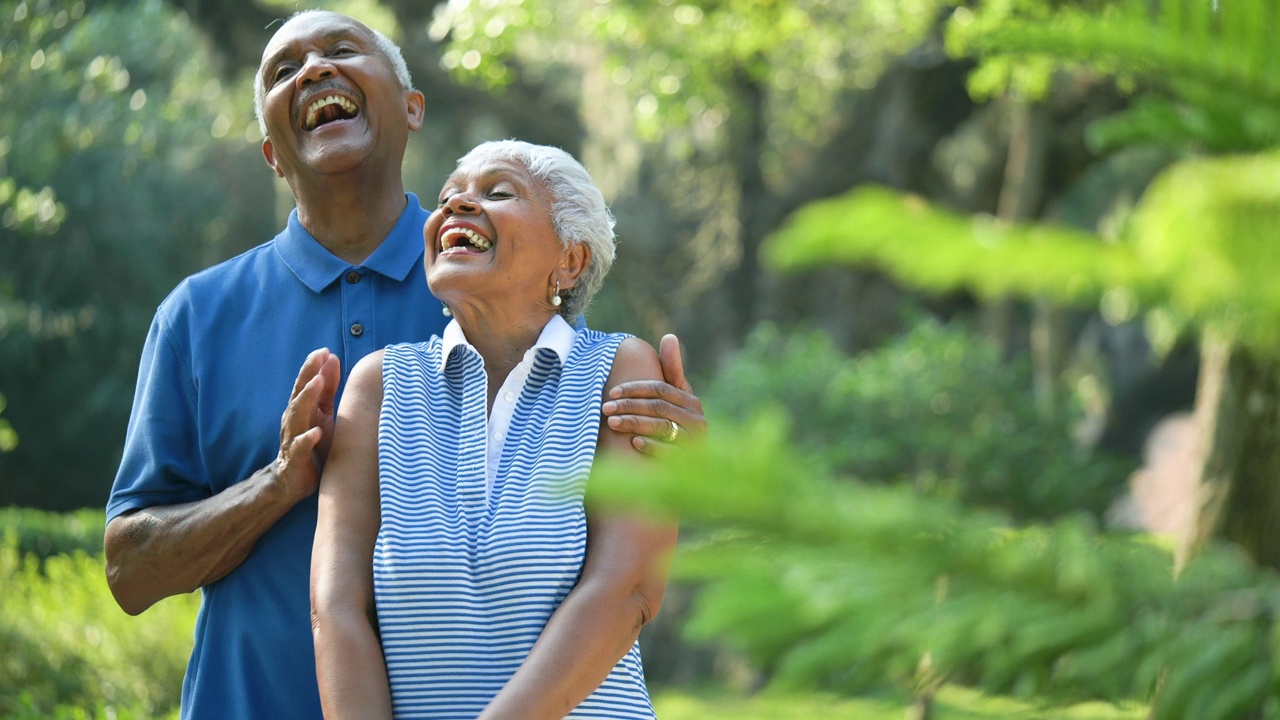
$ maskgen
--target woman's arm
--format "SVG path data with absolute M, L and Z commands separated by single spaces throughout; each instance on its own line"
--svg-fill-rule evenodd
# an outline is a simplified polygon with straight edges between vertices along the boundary
M 334 437 L 319 487 L 317 528 L 313 548 L 311 575 L 311 601 L 317 675 L 325 718 L 391 718 L 391 700 L 384 659 L 376 628 L 372 570 L 372 556 L 380 521 L 377 460 L 377 436 L 382 396 L 382 351 L 364 357 L 353 369 L 338 411 Z
M 657 615 L 665 588 L 668 560 L 677 540 L 677 524 L 630 516 L 614 511 L 589 510 L 586 558 L 580 580 L 553 615 L 520 668 L 480 716 L 480 720 L 560 720 L 592 692 L 633 645 L 642 627 Z M 606 398 L 611 388 L 624 381 L 661 379 L 662 371 L 655 352 L 646 342 L 630 337 L 619 346 L 605 391 Z M 597 454 L 641 456 L 628 436 L 613 431 L 602 421 Z

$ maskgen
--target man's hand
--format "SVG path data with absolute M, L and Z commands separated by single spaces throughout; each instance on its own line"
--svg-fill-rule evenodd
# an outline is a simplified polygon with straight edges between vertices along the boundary
M 273 464 L 274 476 L 278 487 L 295 502 L 313 494 L 318 486 L 321 468 L 327 455 L 333 434 L 336 392 L 341 379 L 339 358 L 324 347 L 310 353 L 300 370 L 291 393 L 290 401 L 281 419 L 279 455 Z
M 675 335 L 667 334 L 660 342 L 659 355 L 665 382 L 649 381 L 623 383 L 612 389 L 609 402 L 604 403 L 602 410 L 608 419 L 609 427 L 618 432 L 633 433 L 632 444 L 638 450 L 652 454 L 664 452 L 690 438 L 701 438 L 706 433 L 706 422 L 700 400 L 695 396 L 685 376 L 678 340 Z
M 160 505 L 122 513 L 107 524 L 104 541 L 108 585 L 122 609 L 136 615 L 164 597 L 191 591 L 222 579 L 242 564 L 260 538 L 300 500 L 317 491 L 319 468 L 327 454 L 334 427 L 334 400 L 341 377 L 338 358 L 326 349 L 312 351 L 301 368 L 281 423 L 279 456 L 250 477 L 204 499 L 176 505 Z

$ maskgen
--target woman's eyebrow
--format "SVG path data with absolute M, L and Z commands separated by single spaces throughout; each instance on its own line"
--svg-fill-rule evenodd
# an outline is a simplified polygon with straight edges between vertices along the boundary
M 515 167 L 503 165 L 495 165 L 483 169 L 471 176 L 480 181 L 491 181 L 496 177 L 521 185 L 527 185 L 531 182 L 527 176 L 527 171 L 521 172 Z

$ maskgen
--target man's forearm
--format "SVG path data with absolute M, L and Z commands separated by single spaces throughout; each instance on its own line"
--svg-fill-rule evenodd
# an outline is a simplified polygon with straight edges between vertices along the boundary
M 162 598 L 191 591 L 222 578 L 243 562 L 260 537 L 293 506 L 297 499 L 289 499 L 273 480 L 273 466 L 268 466 L 247 479 L 209 498 L 186 504 L 145 508 L 115 518 L 107 526 L 104 540 L 107 580 L 113 595 L 123 610 L 134 615 L 140 613 Z

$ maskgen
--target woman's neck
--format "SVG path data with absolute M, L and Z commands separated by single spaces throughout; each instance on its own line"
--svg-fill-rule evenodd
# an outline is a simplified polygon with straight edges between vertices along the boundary
M 470 313 L 456 308 L 454 314 L 469 343 L 476 348 L 483 359 L 487 375 L 488 393 L 488 407 L 492 407 L 498 391 L 512 371 L 523 359 L 526 352 L 534 346 L 553 314 L 541 312 L 537 313 L 526 313 L 515 316 L 494 317 L 490 314 Z

